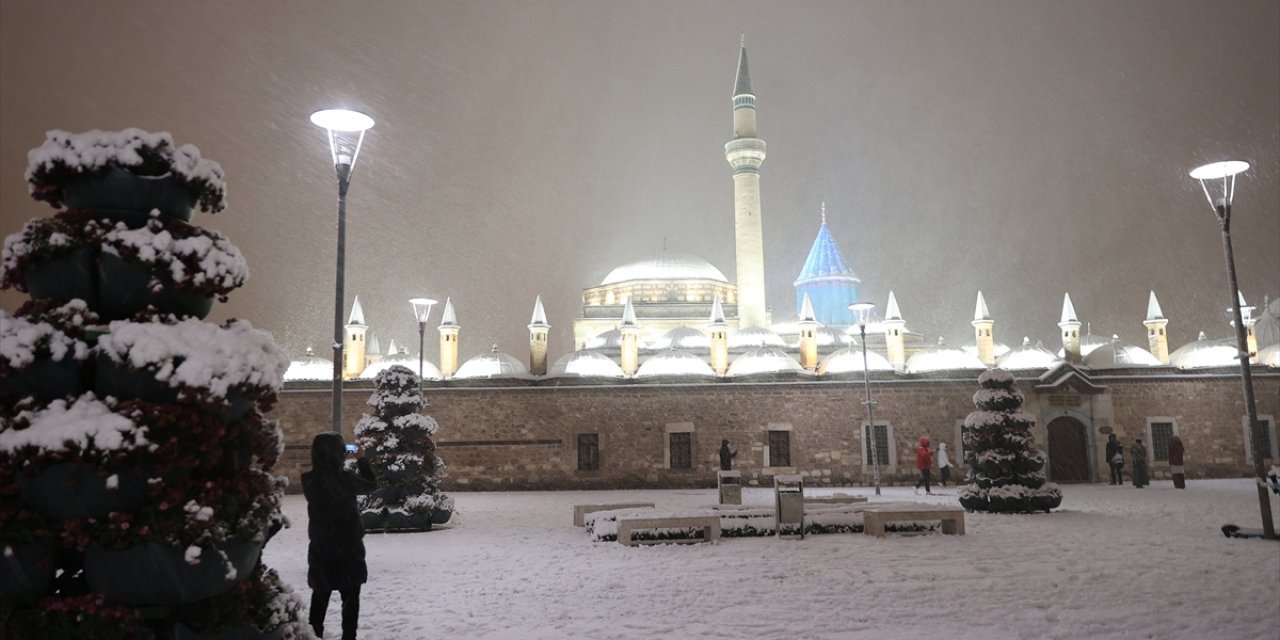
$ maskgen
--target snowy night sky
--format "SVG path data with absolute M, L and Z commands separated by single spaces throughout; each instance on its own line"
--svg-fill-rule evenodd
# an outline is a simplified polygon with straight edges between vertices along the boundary
M 795 316 L 793 282 L 817 233 L 819 202 L 826 201 L 830 227 L 863 283 L 863 295 L 882 306 L 892 289 L 913 331 L 968 342 L 976 291 L 981 288 L 993 315 L 997 341 L 1016 346 L 1025 334 L 1054 348 L 1064 291 L 1093 331 L 1143 345 L 1147 290 L 1154 289 L 1168 318 L 1171 350 L 1205 332 L 1225 337 L 1228 296 L 1219 228 L 1189 168 L 1210 161 L 1242 158 L 1254 166 L 1238 181 L 1233 232 L 1241 288 L 1251 304 L 1280 294 L 1280 4 L 1274 0 L 1037 0 L 725 2 L 674 0 L 143 2 L 3 1 L 0 13 L 0 236 L 53 210 L 29 199 L 23 177 L 27 150 L 42 143 L 45 131 L 139 128 L 168 132 L 224 166 L 229 186 L 229 210 L 194 221 L 228 234 L 249 260 L 252 278 L 209 318 L 243 317 L 268 330 L 296 358 L 308 344 L 327 357 L 332 332 L 336 186 L 323 133 L 308 122 L 310 112 L 335 106 L 364 110 L 377 120 L 359 160 L 348 203 L 346 306 L 357 293 L 380 341 L 417 342 L 408 297 L 453 297 L 460 323 L 462 359 L 488 351 L 491 343 L 524 361 L 533 299 L 541 293 L 551 325 L 551 360 L 572 349 L 572 318 L 580 313 L 581 293 L 617 266 L 667 249 L 702 256 L 734 280 L 732 179 L 722 148 L 731 136 L 731 95 L 741 32 L 746 34 L 761 134 L 770 152 L 761 173 L 768 299 L 777 322 Z M 427 357 L 435 360 L 439 306 L 429 322 Z M 24 297 L 7 291 L 0 304 L 12 312 Z

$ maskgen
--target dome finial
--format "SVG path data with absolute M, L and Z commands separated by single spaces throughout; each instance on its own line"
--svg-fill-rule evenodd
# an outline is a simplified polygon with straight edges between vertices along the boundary
M 745 32 L 744 32 L 740 34 L 741 36 L 741 48 L 745 48 Z
M 824 226 L 826 224 L 826 220 L 825 201 L 822 201 L 820 206 L 821 218 L 821 222 Z

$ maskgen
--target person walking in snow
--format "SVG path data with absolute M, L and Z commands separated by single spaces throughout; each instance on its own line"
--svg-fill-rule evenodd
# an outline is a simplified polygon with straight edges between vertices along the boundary
M 940 471 L 940 479 L 939 486 L 945 488 L 947 483 L 950 479 L 951 464 L 947 452 L 947 446 L 945 442 L 940 442 L 936 453 L 937 465 Z
M 1176 489 L 1185 489 L 1184 458 L 1185 448 L 1179 436 L 1175 435 L 1171 437 L 1168 449 L 1168 460 L 1170 467 L 1170 471 Z
M 1122 470 L 1124 457 L 1123 454 L 1123 446 L 1118 440 L 1116 434 L 1109 434 L 1105 453 L 1107 462 L 1110 468 L 1110 485 L 1123 485 L 1123 475 Z
M 924 485 L 926 494 L 931 495 L 931 470 L 933 459 L 933 453 L 929 448 L 929 440 L 922 437 L 916 450 L 916 466 L 920 473 L 920 478 L 915 487 L 916 494 L 919 494 L 919 489 L 922 483 Z
M 323 625 L 332 591 L 338 591 L 342 599 L 342 640 L 356 640 L 361 585 L 368 580 L 363 541 L 364 532 L 356 499 L 356 495 L 370 492 L 377 488 L 375 473 L 358 448 L 353 452 L 347 451 L 341 433 L 325 432 L 314 437 L 311 451 L 312 469 L 301 476 L 303 491 L 307 503 L 308 527 L 308 584 L 312 589 L 309 623 L 318 637 L 323 637 Z M 344 454 L 354 455 L 359 474 L 343 469 Z
M 1134 442 L 1131 454 L 1133 461 L 1133 483 L 1135 487 L 1140 488 L 1144 487 L 1149 484 L 1147 465 L 1147 450 L 1140 437 Z
M 732 460 L 737 456 L 737 451 L 731 451 L 728 439 L 723 439 L 719 451 L 720 470 L 724 471 L 728 471 L 732 470 Z

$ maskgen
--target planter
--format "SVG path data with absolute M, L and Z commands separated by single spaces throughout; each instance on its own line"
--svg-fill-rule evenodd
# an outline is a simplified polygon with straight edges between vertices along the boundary
M 97 285 L 99 300 L 97 311 L 104 322 L 130 318 L 152 305 L 158 313 L 203 319 L 211 312 L 214 296 L 185 292 L 173 286 L 166 286 L 158 293 L 153 293 L 150 288 L 152 270 L 129 263 L 112 254 L 102 253 L 99 258 Z
M 71 396 L 79 396 L 83 391 L 85 386 L 83 382 L 84 363 L 67 354 L 60 362 L 46 356 L 37 357 L 29 366 L 0 379 L 0 390 L 10 395 L 16 400 L 31 395 L 42 405 L 54 400 Z
M 232 627 L 206 632 L 200 632 L 194 631 L 181 623 L 175 623 L 171 630 L 161 636 L 167 640 L 280 640 L 283 636 L 286 627 L 281 626 L 271 631 L 263 632 L 251 627 Z
M 38 542 L 11 546 L 3 546 L 3 552 L 0 556 L 0 599 L 7 601 L 24 604 L 31 603 L 48 593 L 54 573 L 55 562 L 53 557 L 56 547 L 50 542 Z
M 239 581 L 249 576 L 260 557 L 263 544 L 226 541 L 212 547 L 204 548 L 196 565 L 186 562 L 183 549 L 176 549 L 164 544 L 149 542 L 120 551 L 109 551 L 92 542 L 86 550 L 84 560 L 85 575 L 91 590 L 102 594 L 112 601 L 129 605 L 168 605 L 185 604 L 225 593 Z M 228 578 L 223 561 L 215 549 L 223 550 L 236 571 L 235 578 Z
M 70 180 L 62 188 L 63 200 L 68 209 L 87 210 L 113 217 L 125 214 L 132 216 L 141 215 L 141 224 L 145 222 L 151 210 L 158 209 L 161 216 L 186 221 L 192 218 L 197 197 L 171 174 L 156 177 L 140 176 L 119 167 L 109 167 L 93 174 L 84 174 Z
M 33 299 L 52 299 L 62 303 L 75 299 L 83 299 L 92 310 L 97 306 L 97 281 L 94 257 L 90 249 L 86 247 L 75 250 L 66 256 L 31 264 L 27 269 L 23 278 L 23 284 Z
M 54 464 L 30 479 L 24 478 L 19 481 L 21 498 L 31 509 L 48 517 L 58 519 L 96 517 L 104 516 L 113 511 L 130 511 L 142 505 L 146 499 L 147 482 L 144 476 L 127 473 L 115 473 L 116 488 L 107 488 L 107 477 L 99 475 L 92 466 L 76 462 Z
M 435 525 L 442 525 L 447 523 L 451 519 L 452 509 L 445 509 L 436 507 L 431 514 L 431 523 Z
M 126 365 L 116 363 L 107 355 L 99 354 L 97 358 L 94 390 L 96 395 L 101 398 L 112 396 L 119 400 L 138 400 L 159 404 L 171 404 L 177 401 L 179 391 L 166 383 L 155 378 L 151 371 L 131 369 Z

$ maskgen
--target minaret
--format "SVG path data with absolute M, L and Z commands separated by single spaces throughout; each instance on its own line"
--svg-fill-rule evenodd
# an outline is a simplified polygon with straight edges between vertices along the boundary
M 733 168 L 736 247 L 736 276 L 738 292 L 739 329 L 751 326 L 765 327 L 769 325 L 766 308 L 759 170 L 765 158 L 765 142 L 757 137 L 755 97 L 751 87 L 745 41 L 743 37 L 732 99 L 734 138 L 725 145 L 726 158 Z
M 725 318 L 720 297 L 715 297 L 709 320 L 710 346 L 710 364 L 715 373 L 720 376 L 726 375 L 728 368 L 728 341 L 727 337 L 728 325 Z
M 800 346 L 801 357 L 800 361 L 802 368 L 814 372 L 817 368 L 817 341 L 816 334 L 819 324 L 815 319 L 814 307 L 807 292 L 803 297 L 799 322 Z
M 540 295 L 536 299 L 530 323 L 528 327 L 530 334 L 530 362 L 529 371 L 532 375 L 539 376 L 547 375 L 547 366 L 549 325 Z
M 1168 321 L 1164 316 L 1153 289 L 1150 293 L 1145 323 L 1147 329 L 1149 348 L 1150 352 L 1154 355 L 1164 364 L 1169 364 L 1169 356 L 1168 339 L 1166 333 Z
M 633 377 L 638 369 L 638 341 L 639 329 L 635 313 L 629 297 L 625 301 L 622 322 L 620 326 L 621 343 L 620 366 L 626 376 Z
M 981 291 L 978 291 L 974 318 L 971 324 L 975 329 L 975 335 L 978 357 L 986 366 L 991 367 L 995 364 L 993 331 L 994 321 L 990 316 L 988 309 Z
M 1064 297 L 1061 319 L 1058 325 L 1061 331 L 1064 358 L 1067 362 L 1077 364 L 1082 361 L 1079 329 L 1081 326 L 1068 293 Z
M 885 313 L 882 323 L 885 332 L 886 348 L 888 360 L 896 369 L 902 369 L 905 365 L 905 322 L 901 315 L 894 293 L 890 291 Z
M 366 359 L 365 339 L 368 328 L 365 321 L 362 307 L 356 295 L 348 322 L 345 326 L 343 356 L 343 379 L 350 379 L 356 377 L 364 370 Z
M 442 379 L 449 380 L 458 369 L 458 358 L 460 326 L 457 322 L 456 314 L 450 298 L 447 298 L 443 309 L 441 323 L 438 328 L 440 336 L 440 368 Z
M 380 347 L 380 343 L 376 334 L 369 331 L 367 345 L 365 356 L 366 367 L 378 362 L 382 359 L 383 355 Z

